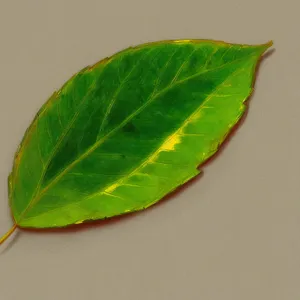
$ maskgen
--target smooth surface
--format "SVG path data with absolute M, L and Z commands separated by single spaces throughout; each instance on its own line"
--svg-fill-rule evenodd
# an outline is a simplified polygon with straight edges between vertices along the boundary
M 271 2 L 266 0 L 240 1 L 189 1 L 179 2 L 154 0 L 150 2 L 132 1 L 30 1 L 2 1 L 0 7 L 0 31 L 1 35 L 0 64 L 1 93 L 0 126 L 1 145 L 0 154 L 1 175 L 0 228 L 3 234 L 11 227 L 7 197 L 7 176 L 11 168 L 13 155 L 26 128 L 42 104 L 67 78 L 86 65 L 133 44 L 171 38 L 213 38 L 234 42 L 254 44 L 274 40 L 275 52 L 263 61 L 257 79 L 256 90 L 251 100 L 249 113 L 244 123 L 216 160 L 204 168 L 204 175 L 175 197 L 149 210 L 114 223 L 87 228 L 77 232 L 47 233 L 20 232 L 0 247 L 0 277 L 1 299 L 60 300 L 98 299 L 163 300 L 201 299 L 216 300 L 298 300 L 300 293 L 299 281 L 300 275 L 300 204 L 299 115 L 300 45 L 297 39 L 299 24 L 299 1 Z
M 273 43 L 252 46 L 202 40 L 175 40 L 143 44 L 123 50 L 88 67 L 75 74 L 43 105 L 27 130 L 15 156 L 14 167 L 9 179 L 9 198 L 14 220 L 19 227 L 42 228 L 62 227 L 87 221 L 108 218 L 148 208 L 178 187 L 189 181 L 200 173 L 198 167 L 215 153 L 226 137 L 243 115 L 246 107 L 244 103 L 252 92 L 255 81 L 255 72 L 263 54 Z

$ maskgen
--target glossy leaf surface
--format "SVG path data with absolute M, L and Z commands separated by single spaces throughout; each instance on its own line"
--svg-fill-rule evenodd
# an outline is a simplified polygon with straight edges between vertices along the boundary
M 270 44 L 252 46 L 200 40 L 180 40 L 145 44 L 124 50 L 90 67 L 83 69 L 70 79 L 59 91 L 54 93 L 41 109 L 27 131 L 16 155 L 13 170 L 9 178 L 10 205 L 16 224 L 21 227 L 48 228 L 65 226 L 90 220 L 97 220 L 147 208 L 178 187 L 197 175 L 200 171 L 196 168 L 213 155 L 245 111 L 244 102 L 251 93 L 257 63 Z

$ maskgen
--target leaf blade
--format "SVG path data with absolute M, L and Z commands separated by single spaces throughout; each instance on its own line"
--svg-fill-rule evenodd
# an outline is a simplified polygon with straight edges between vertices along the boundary
M 75 82 L 73 93 L 81 95 L 77 100 L 86 97 L 87 101 L 77 123 L 72 123 L 68 126 L 71 131 L 66 144 L 66 136 L 60 135 L 65 147 L 59 148 L 63 156 L 48 157 L 50 169 L 38 173 L 40 186 L 35 192 L 28 192 L 19 202 L 27 204 L 19 207 L 19 211 L 12 206 L 16 221 L 21 227 L 59 227 L 143 209 L 157 202 L 162 197 L 199 173 L 196 167 L 217 151 L 219 145 L 244 112 L 244 102 L 252 91 L 251 85 L 254 74 L 254 70 L 260 56 L 271 45 L 251 46 L 232 45 L 228 44 L 220 46 L 214 42 L 210 41 L 202 43 L 171 43 L 143 46 L 116 54 L 117 60 L 110 58 L 98 69 L 92 68 L 85 68 Z M 61 96 L 55 108 L 77 98 L 72 93 L 72 80 L 66 84 L 65 99 Z M 136 60 L 137 53 L 143 64 L 141 69 L 137 62 L 128 72 L 130 59 Z M 201 101 L 200 112 L 204 116 L 199 124 L 193 121 L 198 112 L 196 107 Z M 16 171 L 12 177 L 15 181 L 11 198 L 25 188 L 16 186 Z M 200 58 L 201 63 L 191 68 L 189 64 L 200 52 L 204 54 Z M 99 162 L 96 155 L 115 154 L 121 157 L 105 159 Z M 95 83 L 95 99 L 85 90 L 91 86 L 91 81 Z M 58 121 L 59 115 L 51 112 L 51 107 L 43 110 Z M 33 157 L 26 164 L 23 156 L 23 168 L 21 174 L 25 174 L 25 166 L 34 163 Z M 151 78 L 141 89 L 137 89 L 139 81 Z M 102 111 L 102 119 L 91 111 L 96 108 Z M 133 180 L 139 171 L 147 170 L 139 179 Z M 137 95 L 132 102 L 124 102 L 131 95 Z M 106 75 L 104 83 L 98 79 L 100 73 Z M 94 126 L 86 127 L 84 123 L 91 119 Z M 234 83 L 234 87 L 226 86 L 228 78 Z M 41 146 L 33 137 L 31 142 L 32 152 L 34 143 Z M 151 59 L 145 55 L 144 48 L 152 54 Z M 124 103 L 134 103 L 127 111 Z M 84 174 L 80 181 L 74 174 Z M 238 74 L 244 67 L 246 71 L 242 76 Z M 99 96 L 99 83 L 104 92 Z M 97 174 L 92 181 L 88 174 Z M 185 133 L 181 127 L 188 125 L 188 129 Z M 60 172 L 63 161 L 67 167 Z M 99 127 L 89 136 L 89 130 Z M 154 131 L 156 124 L 164 125 Z M 122 144 L 115 153 L 119 140 Z M 231 103 L 231 109 L 223 103 Z M 113 88 L 108 88 L 109 79 Z M 178 161 L 182 162 L 178 172 Z M 130 152 L 134 154 L 133 158 L 129 158 Z M 49 176 L 47 180 L 43 178 L 45 174 Z M 54 167 L 51 175 L 51 162 Z M 107 92 L 115 96 L 108 97 Z M 81 84 L 80 78 L 87 85 Z M 72 150 L 76 155 L 69 155 Z M 101 104 L 97 106 L 97 98 Z M 183 102 L 187 97 L 190 101 Z M 132 75 L 132 82 L 128 81 Z M 179 147 L 180 151 L 173 151 Z M 133 195 L 138 192 L 138 197 Z M 123 98 L 116 96 L 121 94 Z M 105 121 L 108 125 L 105 129 Z

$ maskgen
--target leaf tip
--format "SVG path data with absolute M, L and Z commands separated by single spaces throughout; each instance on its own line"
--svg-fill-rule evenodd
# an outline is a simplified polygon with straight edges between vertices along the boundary
M 269 50 L 269 48 L 273 46 L 274 42 L 273 44 L 273 40 L 269 40 L 269 41 L 263 44 L 261 44 L 256 46 L 259 52 L 260 57 L 261 56 L 268 50 Z
M 265 45 L 265 46 L 267 49 L 273 46 L 274 43 L 273 40 L 268 41 Z
M 261 46 L 263 50 L 263 52 L 267 51 L 268 49 L 272 47 L 274 43 L 273 40 L 269 40 L 269 41 L 261 45 Z

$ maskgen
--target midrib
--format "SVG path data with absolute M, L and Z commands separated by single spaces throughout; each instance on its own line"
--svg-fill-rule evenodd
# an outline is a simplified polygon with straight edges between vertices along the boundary
M 221 69 L 247 59 L 244 57 L 222 65 L 218 67 L 213 69 L 209 69 L 202 71 L 184 79 L 178 81 L 170 85 L 158 92 L 150 98 L 138 109 L 133 113 L 126 118 L 125 120 L 112 130 L 95 143 L 94 145 L 89 148 L 81 155 L 64 169 L 55 177 L 53 179 L 50 183 L 37 194 L 35 196 L 20 216 L 19 221 L 20 221 L 29 208 L 40 200 L 44 193 L 46 192 L 54 185 L 70 170 L 78 163 L 90 154 L 104 142 L 112 135 L 123 127 L 133 118 L 141 112 L 151 103 L 161 95 L 174 87 L 203 74 L 213 71 Z M 247 57 L 249 58 L 256 55 L 253 54 Z M 227 76 L 226 80 L 232 73 Z M 224 83 L 223 81 L 218 87 Z
M 84 198 L 79 201 L 74 202 L 64 205 L 65 208 L 79 203 L 83 201 L 91 198 L 97 195 L 104 193 L 109 187 L 113 185 L 118 185 L 116 186 L 122 185 L 123 182 L 127 180 L 132 176 L 137 173 L 142 169 L 159 154 L 162 149 L 163 145 L 187 126 L 190 122 L 208 102 L 216 95 L 218 91 L 231 77 L 236 76 L 236 74 L 243 71 L 245 69 L 241 68 L 231 73 L 225 78 L 223 82 L 218 85 L 211 93 L 198 107 L 175 131 L 166 138 L 158 148 L 147 156 L 145 160 L 140 163 L 134 170 L 127 175 L 122 178 L 121 179 L 109 184 L 104 187 L 99 191 L 92 194 Z M 57 210 L 61 209 L 61 207 L 58 207 L 51 210 L 44 212 L 39 215 L 44 215 Z M 28 220 L 36 218 L 36 215 L 27 219 Z

